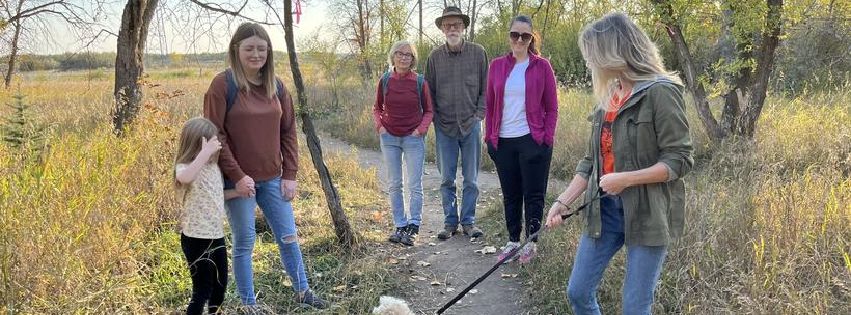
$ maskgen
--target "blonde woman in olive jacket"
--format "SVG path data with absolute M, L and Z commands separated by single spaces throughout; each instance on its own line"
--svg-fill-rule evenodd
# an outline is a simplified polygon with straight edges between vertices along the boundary
M 584 193 L 586 201 L 602 195 L 585 210 L 586 228 L 580 240 L 567 288 L 567 295 L 575 314 L 601 314 L 595 293 L 611 258 L 626 244 L 626 270 L 623 287 L 623 314 L 650 314 L 656 288 L 669 242 L 682 234 L 684 223 L 684 187 L 682 179 L 692 168 L 692 146 L 685 114 L 681 80 L 665 69 L 654 43 L 623 13 L 611 13 L 585 27 L 579 39 L 581 51 L 592 72 L 594 92 L 599 103 L 591 117 L 593 131 L 585 157 L 578 163 L 575 176 L 565 191 L 561 193 L 547 215 L 547 227 L 554 227 L 562 223 L 561 216 L 570 212 L 569 205 Z M 617 310 L 605 310 L 611 314 Z

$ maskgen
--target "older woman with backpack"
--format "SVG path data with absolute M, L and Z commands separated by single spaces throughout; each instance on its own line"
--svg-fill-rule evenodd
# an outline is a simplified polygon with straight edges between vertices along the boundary
M 425 151 L 425 136 L 433 117 L 432 102 L 428 87 L 422 75 L 416 73 L 417 53 L 414 45 L 407 41 L 398 41 L 392 45 L 388 55 L 389 70 L 381 77 L 378 83 L 373 111 L 376 130 L 379 136 L 388 176 L 388 191 L 395 229 L 389 236 L 389 241 L 410 246 L 414 245 L 420 227 L 423 202 L 422 180 Z M 405 204 L 403 196 L 403 183 L 402 164 L 403 158 L 406 166 L 406 183 L 409 193 L 409 218 L 405 212 Z

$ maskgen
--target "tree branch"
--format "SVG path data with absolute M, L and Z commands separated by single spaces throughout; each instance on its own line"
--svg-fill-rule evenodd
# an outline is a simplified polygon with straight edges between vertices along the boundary
M 243 1 L 243 2 L 239 9 L 233 11 L 223 8 L 221 5 L 217 4 L 208 3 L 197 0 L 191 0 L 189 1 L 203 8 L 211 11 L 220 13 L 231 16 L 243 18 L 251 22 L 266 25 L 276 25 L 267 21 L 259 21 L 244 15 L 240 12 L 247 6 L 248 0 Z

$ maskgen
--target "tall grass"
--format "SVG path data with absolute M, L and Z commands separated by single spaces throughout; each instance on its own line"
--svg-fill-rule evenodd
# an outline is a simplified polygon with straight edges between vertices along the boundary
M 688 98 L 687 110 L 695 149 L 696 166 L 687 177 L 687 213 L 686 234 L 670 246 L 654 309 L 656 313 L 713 314 L 717 313 L 808 314 L 851 314 L 851 104 L 851 82 L 844 88 L 792 99 L 773 96 L 767 100 L 754 140 L 733 139 L 719 143 L 710 142 Z M 565 314 L 571 312 L 564 291 L 583 224 L 577 219 L 563 227 L 545 235 L 541 243 L 541 257 L 523 271 L 533 306 L 546 313 Z M 571 179 L 576 162 L 583 156 L 591 129 L 587 117 L 593 104 L 590 93 L 576 90 L 559 90 L 559 117 L 551 170 L 552 177 L 567 180 Z M 361 104 L 371 104 L 371 94 L 365 94 L 363 98 L 352 100 L 339 116 L 328 117 L 328 131 L 356 143 L 369 143 L 373 138 L 371 113 Z M 622 252 L 613 259 L 600 287 L 599 298 L 604 313 L 620 313 L 624 258 Z M 501 202 L 488 205 L 481 221 L 491 231 L 505 230 Z M 501 233 L 496 242 L 506 237 Z
M 85 80 L 83 74 L 75 73 L 64 81 L 23 81 L 17 91 L 0 91 L 0 103 L 9 103 L 14 92 L 24 94 L 33 113 L 34 123 L 49 125 L 48 146 L 41 159 L 31 159 L 27 152 L 0 145 L 0 240 L 0 313 L 23 314 L 68 313 L 168 313 L 182 309 L 189 297 L 191 283 L 180 247 L 177 223 L 179 209 L 172 192 L 172 158 L 180 126 L 187 118 L 200 114 L 202 97 L 210 79 L 163 75 L 157 86 L 150 86 L 142 114 L 125 137 L 118 138 L 112 135 L 109 113 L 111 108 L 111 82 L 106 79 Z M 363 245 L 348 253 L 337 246 L 321 187 L 306 150 L 302 148 L 299 177 L 299 196 L 294 205 L 308 272 L 313 289 L 337 304 L 328 314 L 364 313 L 376 303 L 379 295 L 394 287 L 397 282 L 381 266 L 373 244 L 383 238 L 383 233 L 373 228 L 357 230 Z M 326 153 L 326 162 L 332 170 L 352 226 L 389 228 L 389 221 L 379 215 L 385 207 L 373 169 L 361 169 L 358 163 L 342 154 Z M 279 313 L 299 312 L 292 299 L 291 284 L 280 265 L 277 248 L 267 230 L 260 235 L 255 253 L 256 287 L 263 301 Z M 239 303 L 231 280 L 224 310 L 233 311 Z M 6 115 L 9 109 L 3 106 L 0 113 Z

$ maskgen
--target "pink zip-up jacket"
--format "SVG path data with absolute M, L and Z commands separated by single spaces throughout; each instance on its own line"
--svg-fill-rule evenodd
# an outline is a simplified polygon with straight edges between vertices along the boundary
M 557 87 L 554 72 L 550 63 L 547 59 L 530 53 L 528 67 L 525 73 L 525 83 L 526 87 L 525 106 L 527 122 L 532 136 L 536 143 L 552 147 L 558 115 Z M 485 132 L 485 141 L 497 148 L 504 104 L 504 94 L 506 81 L 516 62 L 514 55 L 510 53 L 504 56 L 496 58 L 491 61 L 488 72 L 486 95 Z

